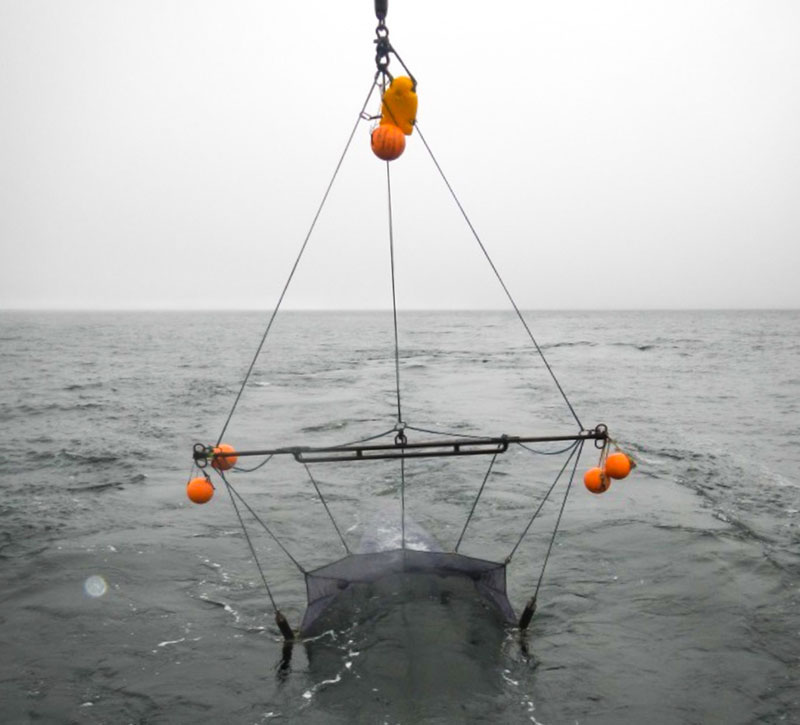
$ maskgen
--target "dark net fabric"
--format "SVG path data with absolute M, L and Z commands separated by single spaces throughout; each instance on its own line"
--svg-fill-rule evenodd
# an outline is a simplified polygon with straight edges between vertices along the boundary
M 480 596 L 495 607 L 506 621 L 515 622 L 515 615 L 506 595 L 506 568 L 504 564 L 470 557 L 454 553 L 405 549 L 361 554 L 353 554 L 307 573 L 306 578 L 308 604 L 301 627 L 303 633 L 307 635 L 317 620 L 342 593 L 361 584 L 369 584 L 394 575 L 416 574 L 441 577 L 456 576 L 471 580 Z

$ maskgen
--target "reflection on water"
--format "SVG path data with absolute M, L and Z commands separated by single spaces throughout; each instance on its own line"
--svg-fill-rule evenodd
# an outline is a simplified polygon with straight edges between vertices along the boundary
M 503 675 L 504 648 L 509 635 L 501 615 L 478 594 L 472 581 L 463 577 L 420 574 L 394 575 L 362 587 L 349 587 L 349 596 L 337 602 L 324 614 L 317 627 L 324 632 L 304 644 L 311 674 L 317 684 L 304 693 L 313 709 L 366 722 L 379 722 L 386 718 L 401 722 L 418 722 L 423 718 L 452 717 L 455 712 L 472 717 L 491 716 L 504 696 L 506 685 Z

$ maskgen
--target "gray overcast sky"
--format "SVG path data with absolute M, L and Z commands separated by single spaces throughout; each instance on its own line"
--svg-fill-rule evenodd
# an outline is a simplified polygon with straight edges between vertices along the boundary
M 419 81 L 419 124 L 522 308 L 800 307 L 800 4 L 794 0 L 463 1 L 389 0 L 390 39 Z M 269 308 L 274 304 L 372 80 L 375 20 L 372 1 L 0 0 L 0 308 Z M 384 308 L 390 305 L 385 168 L 369 150 L 369 124 L 362 124 L 285 303 L 290 308 Z M 403 157 L 392 164 L 399 305 L 416 308 L 505 307 L 503 296 L 415 133 Z

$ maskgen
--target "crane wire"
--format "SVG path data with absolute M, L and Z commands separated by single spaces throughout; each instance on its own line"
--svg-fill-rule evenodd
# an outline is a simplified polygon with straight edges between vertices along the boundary
M 343 152 L 340 157 L 300 249 L 264 332 L 237 394 L 231 409 L 219 435 L 216 446 L 219 445 L 228 427 L 248 381 L 267 338 L 303 255 L 324 206 L 360 123 L 363 119 L 363 115 L 376 86 L 378 81 L 378 74 L 376 73 L 355 124 L 349 136 Z
M 580 429 L 585 429 L 542 350 L 532 333 L 526 321 L 509 290 L 455 192 L 420 129 L 418 124 L 414 124 L 422 142 L 462 215 L 507 297 L 521 323 L 526 331 L 529 338 L 533 344 Z

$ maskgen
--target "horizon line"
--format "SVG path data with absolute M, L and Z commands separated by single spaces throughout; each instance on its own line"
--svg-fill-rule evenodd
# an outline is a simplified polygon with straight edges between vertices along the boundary
M 87 307 L 0 307 L 0 313 L 26 312 L 31 313 L 160 313 L 168 312 L 185 313 L 271 313 L 275 308 L 267 307 Z M 721 307 L 615 307 L 541 307 L 519 308 L 525 312 L 688 312 L 787 312 L 800 311 L 800 306 L 790 307 Z M 392 313 L 392 307 L 359 308 L 349 307 L 336 308 L 284 307 L 279 312 L 293 313 Z M 398 312 L 439 312 L 443 313 L 466 312 L 505 312 L 514 314 L 513 308 L 429 307 L 398 307 Z

